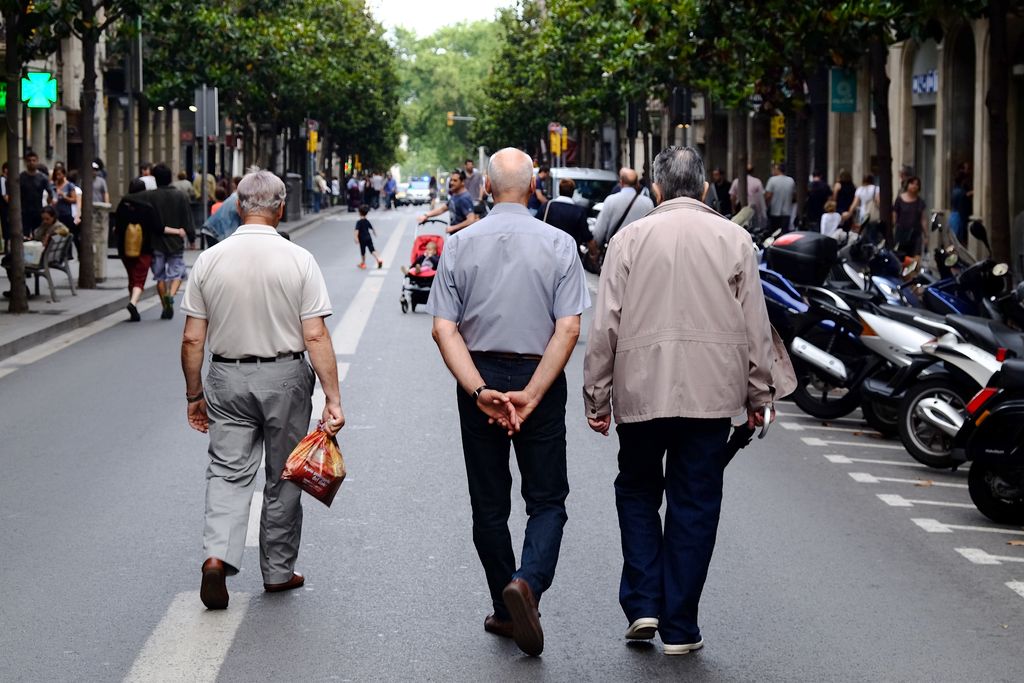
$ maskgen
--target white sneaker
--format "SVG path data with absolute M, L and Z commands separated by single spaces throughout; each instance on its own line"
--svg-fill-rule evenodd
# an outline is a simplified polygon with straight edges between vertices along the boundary
M 642 617 L 632 622 L 625 633 L 626 640 L 648 640 L 653 639 L 658 628 L 659 624 L 658 618 L 646 617 Z
M 700 649 L 704 646 L 704 642 L 703 639 L 695 643 L 679 644 L 663 644 L 663 651 L 665 655 L 684 655 Z

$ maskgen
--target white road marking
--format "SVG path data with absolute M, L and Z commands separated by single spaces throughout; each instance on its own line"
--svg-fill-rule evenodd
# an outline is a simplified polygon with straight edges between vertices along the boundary
M 312 403 L 311 422 L 314 423 L 321 419 L 326 402 L 326 398 L 322 388 L 318 381 L 316 382 L 312 396 Z M 351 364 L 346 362 L 337 363 L 339 378 L 339 383 L 343 384 L 347 376 Z
M 966 484 L 939 482 L 922 479 L 908 479 L 888 477 L 878 477 L 868 473 L 856 472 L 850 472 L 849 475 L 856 481 L 862 483 L 903 483 L 923 487 L 939 487 L 965 489 L 969 488 Z
M 248 521 L 246 539 L 245 543 L 246 547 L 257 547 L 259 544 L 259 535 L 261 518 L 263 501 L 263 493 L 259 491 L 255 491 L 252 497 Z
M 847 424 L 864 426 L 864 421 L 854 417 L 848 417 L 825 420 L 807 414 L 802 412 L 790 412 L 777 410 L 777 416 L 793 419 L 797 419 L 819 423 L 826 422 L 831 425 L 840 424 Z
M 865 448 L 870 448 L 905 451 L 905 448 L 901 445 L 878 443 L 871 443 L 867 441 L 852 442 L 848 441 L 843 441 L 825 440 L 814 437 L 801 437 L 801 439 L 807 446 L 818 446 L 822 447 L 835 446 L 851 446 Z
M 976 506 L 972 504 L 948 502 L 923 500 L 911 499 L 907 499 L 897 494 L 876 494 L 878 498 L 890 506 L 899 507 L 912 507 L 915 505 L 930 505 L 934 506 L 972 509 Z
M 928 470 L 933 469 L 919 463 L 914 462 L 894 461 L 878 459 L 856 458 L 850 458 L 844 455 L 831 454 L 827 454 L 823 456 L 831 462 L 835 464 L 851 464 L 855 463 L 874 464 L 890 466 L 908 467 Z
M 202 683 L 216 681 L 235 635 L 247 612 L 250 596 L 244 593 L 231 593 L 229 610 L 207 611 L 200 601 L 197 590 L 178 594 L 171 604 L 167 612 L 148 639 L 124 681 L 128 683 L 144 682 L 165 683 L 174 681 Z
M 868 428 L 838 427 L 821 425 L 817 424 L 811 425 L 803 425 L 790 422 L 780 422 L 781 426 L 785 429 L 792 431 L 830 431 L 855 434 L 860 435 L 862 434 L 870 438 L 876 438 L 880 435 L 876 432 Z
M 1024 582 L 1016 581 L 1011 581 L 1004 584 L 1008 587 L 1022 597 L 1024 597 Z
M 924 530 L 931 533 L 952 533 L 955 531 L 974 531 L 1015 535 L 1024 535 L 1024 530 L 1011 529 L 994 527 L 949 524 L 943 523 L 937 520 L 924 518 L 916 518 L 911 520 Z
M 984 550 L 975 548 L 956 548 L 957 552 L 970 561 L 975 564 L 990 565 L 999 565 L 1005 562 L 1016 563 L 1024 563 L 1024 557 L 1018 556 L 1000 556 L 991 554 Z M 1024 597 L 1018 588 L 1010 584 L 1015 584 L 1024 590 L 1024 582 L 1008 582 L 1006 585 L 1020 594 Z
M 956 548 L 957 552 L 974 564 L 985 565 L 999 565 L 1004 558 L 1000 558 L 990 554 L 982 549 L 972 548 Z M 1013 561 L 1020 561 L 1024 562 L 1024 558 L 1016 559 L 1015 557 Z
M 10 357 L 0 362 L 0 379 L 24 367 L 39 361 L 76 343 L 125 321 L 125 311 L 122 309 L 77 329 L 67 332 L 33 348 Z M 140 313 L 156 306 L 159 302 L 159 297 L 152 297 L 140 302 L 137 308 Z
M 376 301 L 383 287 L 384 279 L 379 277 L 366 279 L 351 301 L 340 321 L 331 332 L 335 355 L 351 355 L 355 353 L 360 339 L 368 322 Z M 394 258 L 408 222 L 407 220 L 394 230 L 385 247 L 382 257 L 386 261 Z

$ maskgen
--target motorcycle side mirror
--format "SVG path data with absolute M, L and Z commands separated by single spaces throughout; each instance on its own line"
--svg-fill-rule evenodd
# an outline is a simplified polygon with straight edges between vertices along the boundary
M 984 225 L 979 221 L 973 221 L 970 226 L 970 234 L 983 244 L 989 249 L 989 245 L 987 231 Z
M 944 265 L 947 267 L 953 267 L 958 263 L 959 259 L 958 254 L 953 253 L 946 256 L 944 260 Z
M 999 263 L 994 265 L 991 272 L 993 276 L 998 277 L 1003 277 L 1009 272 L 1009 268 L 1008 264 L 1004 263 Z

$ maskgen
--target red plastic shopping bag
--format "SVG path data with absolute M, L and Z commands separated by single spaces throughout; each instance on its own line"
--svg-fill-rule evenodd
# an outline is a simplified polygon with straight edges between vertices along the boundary
M 322 426 L 318 425 L 317 429 L 302 439 L 292 452 L 286 462 L 282 479 L 294 481 L 305 491 L 329 507 L 342 483 L 346 475 L 345 463 L 336 439 L 322 430 Z

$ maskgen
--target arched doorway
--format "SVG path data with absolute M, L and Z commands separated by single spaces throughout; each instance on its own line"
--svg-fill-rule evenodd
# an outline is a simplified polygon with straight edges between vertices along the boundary
M 936 120 L 936 111 L 940 85 L 938 69 L 938 46 L 934 40 L 928 40 L 921 44 L 914 54 L 911 75 L 911 102 L 913 110 L 914 152 L 913 163 L 915 173 L 922 181 L 922 197 L 929 207 L 935 207 L 938 194 L 934 186 L 936 175 L 936 143 L 937 139 Z
M 949 148 L 947 176 L 948 180 L 945 196 L 934 198 L 940 207 L 948 204 L 957 172 L 965 163 L 973 167 L 975 140 L 975 98 L 976 92 L 975 65 L 975 41 L 969 25 L 964 25 L 960 30 L 952 34 L 949 47 L 950 97 L 948 101 L 948 114 Z

